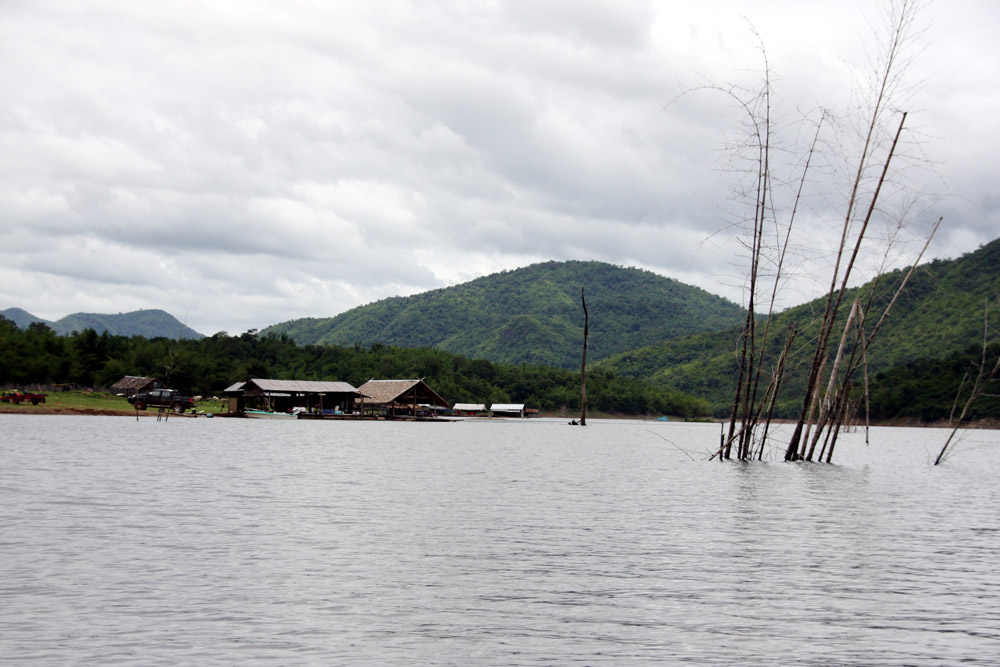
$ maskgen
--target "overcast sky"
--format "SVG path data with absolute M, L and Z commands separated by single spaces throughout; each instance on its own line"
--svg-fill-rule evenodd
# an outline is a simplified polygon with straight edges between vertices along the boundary
M 800 211 L 785 307 L 804 300 L 825 284 L 843 200 L 851 110 L 864 100 L 864 76 L 875 57 L 880 15 L 874 2 L 702 0 L 696 3 L 615 0 L 272 2 L 260 1 L 2 0 L 0 14 L 0 307 L 20 307 L 49 320 L 80 311 L 110 313 L 162 308 L 200 332 L 236 334 L 294 318 L 331 316 L 387 296 L 411 294 L 542 261 L 580 259 L 643 267 L 742 303 L 741 252 L 734 230 L 747 208 L 733 193 L 743 165 L 726 147 L 742 140 L 740 114 L 726 95 L 695 89 L 707 83 L 758 85 L 763 67 L 753 28 L 765 45 L 773 76 L 773 112 L 787 148 L 773 159 L 782 169 L 802 160 L 821 108 L 832 112 L 820 143 L 841 156 L 818 158 Z M 916 35 L 897 105 L 910 114 L 895 186 L 926 195 L 910 209 L 910 225 L 892 246 L 891 264 L 908 263 L 937 216 L 945 218 L 929 256 L 954 258 L 1000 236 L 996 179 L 1000 171 L 1000 3 L 990 0 L 928 1 L 916 18 Z

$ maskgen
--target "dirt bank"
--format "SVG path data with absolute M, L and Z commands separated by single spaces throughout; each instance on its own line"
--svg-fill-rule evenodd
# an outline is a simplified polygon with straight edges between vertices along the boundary
M 28 405 L 0 405 L 0 415 L 5 414 L 72 415 L 105 416 L 117 416 L 136 417 L 136 410 L 123 410 L 92 408 L 64 407 L 49 406 L 42 404 L 36 406 Z M 139 411 L 139 416 L 157 416 L 158 410 Z M 170 413 L 170 418 L 192 418 L 197 416 L 192 414 L 176 414 Z

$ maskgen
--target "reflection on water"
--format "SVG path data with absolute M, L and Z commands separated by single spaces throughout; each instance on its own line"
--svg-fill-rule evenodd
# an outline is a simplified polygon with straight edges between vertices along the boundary
M 861 433 L 841 436 L 835 465 L 707 462 L 719 439 L 718 425 L 591 422 L 585 429 L 558 422 L 486 421 L 420 424 L 176 420 L 6 415 L 1 417 L 0 521 L 4 576 L 0 583 L 0 653 L 8 663 L 121 662 L 223 664 L 238 662 L 357 664 L 616 664 L 690 662 L 697 664 L 996 664 L 1000 655 L 1000 518 L 996 486 L 1000 431 L 973 432 L 944 467 L 929 465 L 947 434 L 936 430 L 876 429 L 867 448 Z

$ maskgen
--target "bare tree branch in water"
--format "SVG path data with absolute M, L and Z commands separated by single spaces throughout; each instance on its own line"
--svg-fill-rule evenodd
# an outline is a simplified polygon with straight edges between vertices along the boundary
M 978 371 L 968 396 L 963 406 L 962 411 L 942 448 L 935 460 L 934 465 L 940 465 L 951 451 L 950 447 L 961 425 L 976 402 L 984 393 L 986 388 L 997 376 L 1000 371 L 1000 353 L 987 374 L 987 351 L 989 340 L 989 303 L 987 299 L 984 309 L 984 323 L 981 359 L 978 365 Z

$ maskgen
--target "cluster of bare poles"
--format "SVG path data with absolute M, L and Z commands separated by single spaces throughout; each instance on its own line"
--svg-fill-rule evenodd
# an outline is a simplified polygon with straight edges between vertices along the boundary
M 796 424 L 784 452 L 784 460 L 831 461 L 840 431 L 859 412 L 861 399 L 867 401 L 867 366 L 870 347 L 942 221 L 938 220 L 900 283 L 880 289 L 881 271 L 865 294 L 850 291 L 848 286 L 856 273 L 863 248 L 879 242 L 888 257 L 890 240 L 873 238 L 871 221 L 878 211 L 883 187 L 892 181 L 894 159 L 906 126 L 907 114 L 894 108 L 916 3 L 912 0 L 901 0 L 891 6 L 888 39 L 873 80 L 870 102 L 858 136 L 860 149 L 848 174 L 852 173 L 843 210 L 841 228 L 823 313 L 812 324 L 777 332 L 772 327 L 775 303 L 783 280 L 789 244 L 828 114 L 822 114 L 797 176 L 790 179 L 791 205 L 777 205 L 771 157 L 775 154 L 770 75 L 764 50 L 765 71 L 761 88 L 749 96 L 736 87 L 720 89 L 734 99 L 747 120 L 748 142 L 756 167 L 749 199 L 754 211 L 744 239 L 749 255 L 747 316 L 736 352 L 738 375 L 728 428 L 724 428 L 716 454 L 720 459 L 759 460 L 765 455 L 771 423 L 784 379 L 792 368 L 807 377 Z

